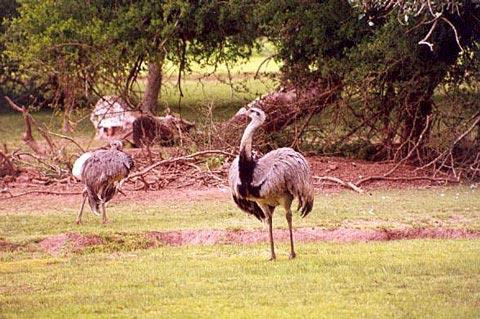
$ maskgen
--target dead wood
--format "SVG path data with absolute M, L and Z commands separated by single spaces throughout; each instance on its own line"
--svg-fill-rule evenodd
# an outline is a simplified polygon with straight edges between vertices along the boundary
M 10 98 L 6 97 L 5 98 L 12 109 L 21 113 L 23 117 L 25 126 L 25 131 L 23 134 L 22 139 L 26 145 L 32 149 L 35 153 L 43 156 L 47 152 L 42 148 L 41 148 L 33 137 L 32 132 L 32 123 L 33 119 L 25 107 L 20 107 L 13 102 Z
M 265 141 L 266 137 L 279 132 L 285 133 L 285 129 L 303 118 L 307 118 L 296 135 L 291 138 L 291 143 L 295 145 L 305 132 L 308 125 L 313 116 L 321 112 L 329 105 L 335 102 L 338 98 L 338 93 L 341 88 L 342 84 L 328 81 L 317 81 L 302 88 L 291 87 L 279 89 L 253 101 L 243 108 L 232 118 L 214 127 L 214 145 L 220 147 L 234 148 L 237 144 L 248 120 L 245 114 L 246 110 L 251 107 L 257 107 L 263 110 L 267 115 L 267 119 L 260 130 L 256 137 L 257 143 L 261 149 Z
M 17 170 L 7 155 L 0 151 L 0 177 L 9 176 L 14 176 L 17 174 Z
M 365 191 L 353 183 L 351 182 L 346 182 L 338 178 L 330 176 L 314 176 L 314 179 L 319 180 L 325 180 L 329 181 L 334 182 L 343 186 L 351 189 L 359 193 L 363 193 Z
M 147 116 L 142 116 L 136 119 L 133 123 L 133 128 L 132 132 L 134 145 L 137 147 L 146 147 L 157 144 L 159 145 L 168 146 L 174 145 L 177 140 L 181 146 L 183 143 L 185 133 L 186 135 L 195 125 L 195 123 L 187 121 L 174 115 L 169 114 L 161 117 Z
M 63 139 L 67 140 L 71 142 L 83 153 L 85 153 L 85 151 L 83 147 L 77 142 L 72 138 L 68 136 L 56 133 L 51 131 L 47 131 L 48 134 L 59 137 Z
M 480 112 L 478 112 L 469 120 L 472 120 L 472 124 L 453 141 L 450 146 L 433 159 L 426 164 L 416 169 L 416 171 L 425 169 L 434 166 L 434 176 L 439 173 L 442 169 L 446 169 L 451 171 L 455 177 L 460 178 L 460 176 L 456 171 L 463 168 L 470 169 L 474 174 L 478 174 L 478 170 L 474 168 L 480 164 L 478 154 L 476 154 L 475 159 L 470 163 L 455 163 L 456 161 L 455 157 L 453 154 L 455 147 L 469 134 L 480 124 Z M 450 165 L 448 163 L 449 161 Z
M 130 175 L 128 178 L 130 180 L 136 177 L 143 176 L 155 168 L 162 165 L 170 164 L 178 162 L 194 160 L 197 157 L 206 155 L 217 154 L 233 157 L 236 155 L 220 150 L 205 150 L 207 151 L 202 151 L 194 153 L 189 155 L 173 158 L 168 159 L 159 161 L 151 165 L 146 167 L 140 171 Z
M 38 194 L 59 195 L 80 195 L 84 193 L 82 192 L 60 192 L 41 190 L 34 190 L 16 194 L 12 194 L 9 190 L 5 189 L 1 190 L 0 189 L 0 193 L 5 193 L 9 195 L 9 197 L 1 198 L 0 197 L 0 201 L 2 200 L 6 200 L 28 195 L 33 194 Z

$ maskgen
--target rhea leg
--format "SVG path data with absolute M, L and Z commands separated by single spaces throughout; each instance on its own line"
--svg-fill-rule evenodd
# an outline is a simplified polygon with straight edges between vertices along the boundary
M 292 216 L 291 205 L 293 200 L 293 196 L 290 194 L 286 194 L 285 196 L 281 198 L 280 203 L 282 205 L 286 212 L 286 217 L 288 224 L 289 229 L 290 245 L 290 252 L 289 259 L 293 259 L 297 256 L 296 255 L 294 248 L 293 238 L 292 221 Z
M 265 220 L 268 225 L 270 246 L 271 252 L 271 256 L 269 260 L 273 261 L 276 260 L 273 237 L 273 229 L 272 222 L 273 210 L 274 208 L 268 206 L 264 206 L 262 205 L 261 207 L 265 215 Z
M 288 223 L 290 240 L 291 251 L 290 254 L 289 259 L 293 259 L 297 256 L 296 255 L 294 248 L 293 236 L 292 225 L 292 213 L 290 207 L 289 207 L 286 213 L 286 218 Z
M 98 212 L 99 208 L 99 200 L 96 194 L 88 188 L 87 187 L 87 192 L 89 204 L 91 209 L 92 213 L 97 216 L 100 216 L 100 213 Z
M 270 260 L 272 261 L 276 260 L 276 257 L 274 249 L 273 233 L 272 224 L 272 215 L 269 215 L 267 218 L 268 225 L 269 229 L 269 238 L 271 251 L 271 255 Z
M 106 211 L 105 204 L 103 201 L 101 204 L 102 221 L 103 225 L 104 224 L 108 222 L 108 220 L 106 215 Z
M 76 224 L 80 224 L 81 223 L 81 219 L 84 207 L 86 201 L 87 195 L 86 191 L 84 191 L 83 194 L 83 200 L 80 211 L 79 212 L 77 215 L 76 222 Z

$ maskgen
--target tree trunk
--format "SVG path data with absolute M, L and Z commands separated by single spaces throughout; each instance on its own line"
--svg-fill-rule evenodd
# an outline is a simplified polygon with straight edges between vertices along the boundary
M 401 152 L 402 157 L 406 156 L 415 146 L 422 155 L 424 147 L 428 141 L 430 133 L 430 128 L 425 127 L 428 125 L 428 117 L 432 114 L 433 106 L 433 88 L 429 88 L 426 92 L 412 92 L 406 100 L 406 111 L 403 122 L 402 142 L 403 148 Z
M 64 114 L 62 131 L 65 133 L 71 133 L 73 132 L 73 128 L 71 122 L 71 116 L 73 109 L 73 103 L 70 102 L 68 98 L 66 101 L 67 103 L 64 107 Z
M 140 105 L 140 111 L 145 114 L 149 114 L 154 115 L 157 108 L 158 102 L 160 95 L 160 91 L 162 83 L 162 70 L 164 58 L 163 56 L 156 61 L 151 62 L 148 67 L 147 83 L 142 101 Z

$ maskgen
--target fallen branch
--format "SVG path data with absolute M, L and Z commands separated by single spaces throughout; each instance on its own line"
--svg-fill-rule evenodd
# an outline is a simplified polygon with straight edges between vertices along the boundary
M 314 176 L 315 179 L 320 180 L 325 180 L 337 183 L 345 187 L 350 188 L 355 191 L 359 193 L 363 193 L 364 191 L 352 182 L 346 182 L 338 178 L 330 176 Z
M 33 166 L 38 168 L 38 166 L 33 165 L 30 163 L 20 160 L 20 156 L 23 155 L 28 156 L 34 159 L 39 163 L 44 165 L 44 166 L 49 168 L 54 172 L 58 174 L 60 174 L 64 171 L 59 167 L 54 165 L 43 160 L 37 156 L 31 153 L 26 152 L 23 152 L 15 154 L 17 158 L 16 160 L 26 165 L 28 165 Z
M 19 197 L 32 194 L 39 194 L 58 195 L 80 195 L 84 193 L 82 192 L 59 192 L 49 191 L 35 190 L 24 192 L 25 193 L 13 194 L 7 190 L 1 190 L 0 193 L 6 193 L 10 195 L 10 197 L 2 198 L 0 198 L 0 201 Z
M 33 137 L 32 132 L 32 123 L 33 119 L 25 107 L 20 107 L 14 103 L 11 99 L 5 96 L 6 100 L 12 109 L 21 113 L 23 117 L 25 125 L 25 131 L 23 134 L 22 139 L 26 145 L 32 149 L 36 153 L 40 155 L 45 155 L 46 153 L 37 143 Z
M 219 154 L 231 157 L 232 157 L 236 156 L 234 154 L 219 150 L 205 150 L 207 151 L 202 151 L 192 154 L 185 156 L 163 160 L 157 162 L 145 168 L 140 171 L 130 175 L 127 180 L 130 180 L 136 177 L 142 176 L 149 172 L 151 170 L 157 167 L 162 165 L 169 164 L 181 161 L 186 161 L 194 159 L 195 157 L 212 154 Z
M 8 156 L 1 151 L 0 152 L 0 178 L 3 174 L 8 175 L 12 175 L 16 173 L 18 171 L 17 170 L 10 160 Z
M 414 146 L 410 150 L 408 154 L 402 159 L 396 163 L 393 167 L 381 176 L 372 176 L 363 178 L 356 181 L 355 183 L 357 186 L 371 180 L 394 180 L 411 179 L 413 180 L 417 177 L 409 178 L 396 177 L 390 178 L 389 176 L 393 174 L 402 164 L 410 158 L 413 153 L 417 150 L 423 139 L 423 138 L 429 127 L 431 122 L 431 116 L 429 115 L 426 120 L 426 124 Z M 419 179 L 430 179 L 432 178 L 422 177 Z
M 391 177 L 385 176 L 381 175 L 383 176 L 372 176 L 364 178 L 356 182 L 356 185 L 365 184 L 363 183 L 370 182 L 376 180 L 403 181 L 425 180 L 428 180 L 434 182 L 454 183 L 458 183 L 461 182 L 457 179 L 439 178 L 430 177 L 426 176 L 406 177 L 408 176 L 402 177 Z
M 480 121 L 480 112 L 478 112 L 473 118 L 475 119 L 474 120 L 470 127 L 454 140 L 450 147 L 439 155 L 434 159 L 428 163 L 416 169 L 415 171 L 425 169 L 436 163 L 443 158 L 444 158 L 443 162 L 439 169 L 441 169 L 448 155 L 451 154 L 452 150 L 456 145 L 458 143 L 466 136 L 475 128 L 479 125 Z
M 82 153 L 85 153 L 85 150 L 72 138 L 68 136 L 56 133 L 49 131 L 48 132 L 49 134 L 65 139 L 70 141 L 79 148 Z

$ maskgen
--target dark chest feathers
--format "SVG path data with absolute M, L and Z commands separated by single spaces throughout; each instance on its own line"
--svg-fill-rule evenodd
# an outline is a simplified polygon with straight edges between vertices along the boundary
M 259 193 L 262 185 L 254 186 L 253 184 L 252 186 L 254 173 L 257 163 L 256 159 L 247 158 L 243 152 L 241 152 L 239 158 L 239 172 L 240 184 L 236 187 L 238 187 L 238 193 L 243 197 L 252 196 L 256 197 L 260 197 Z

